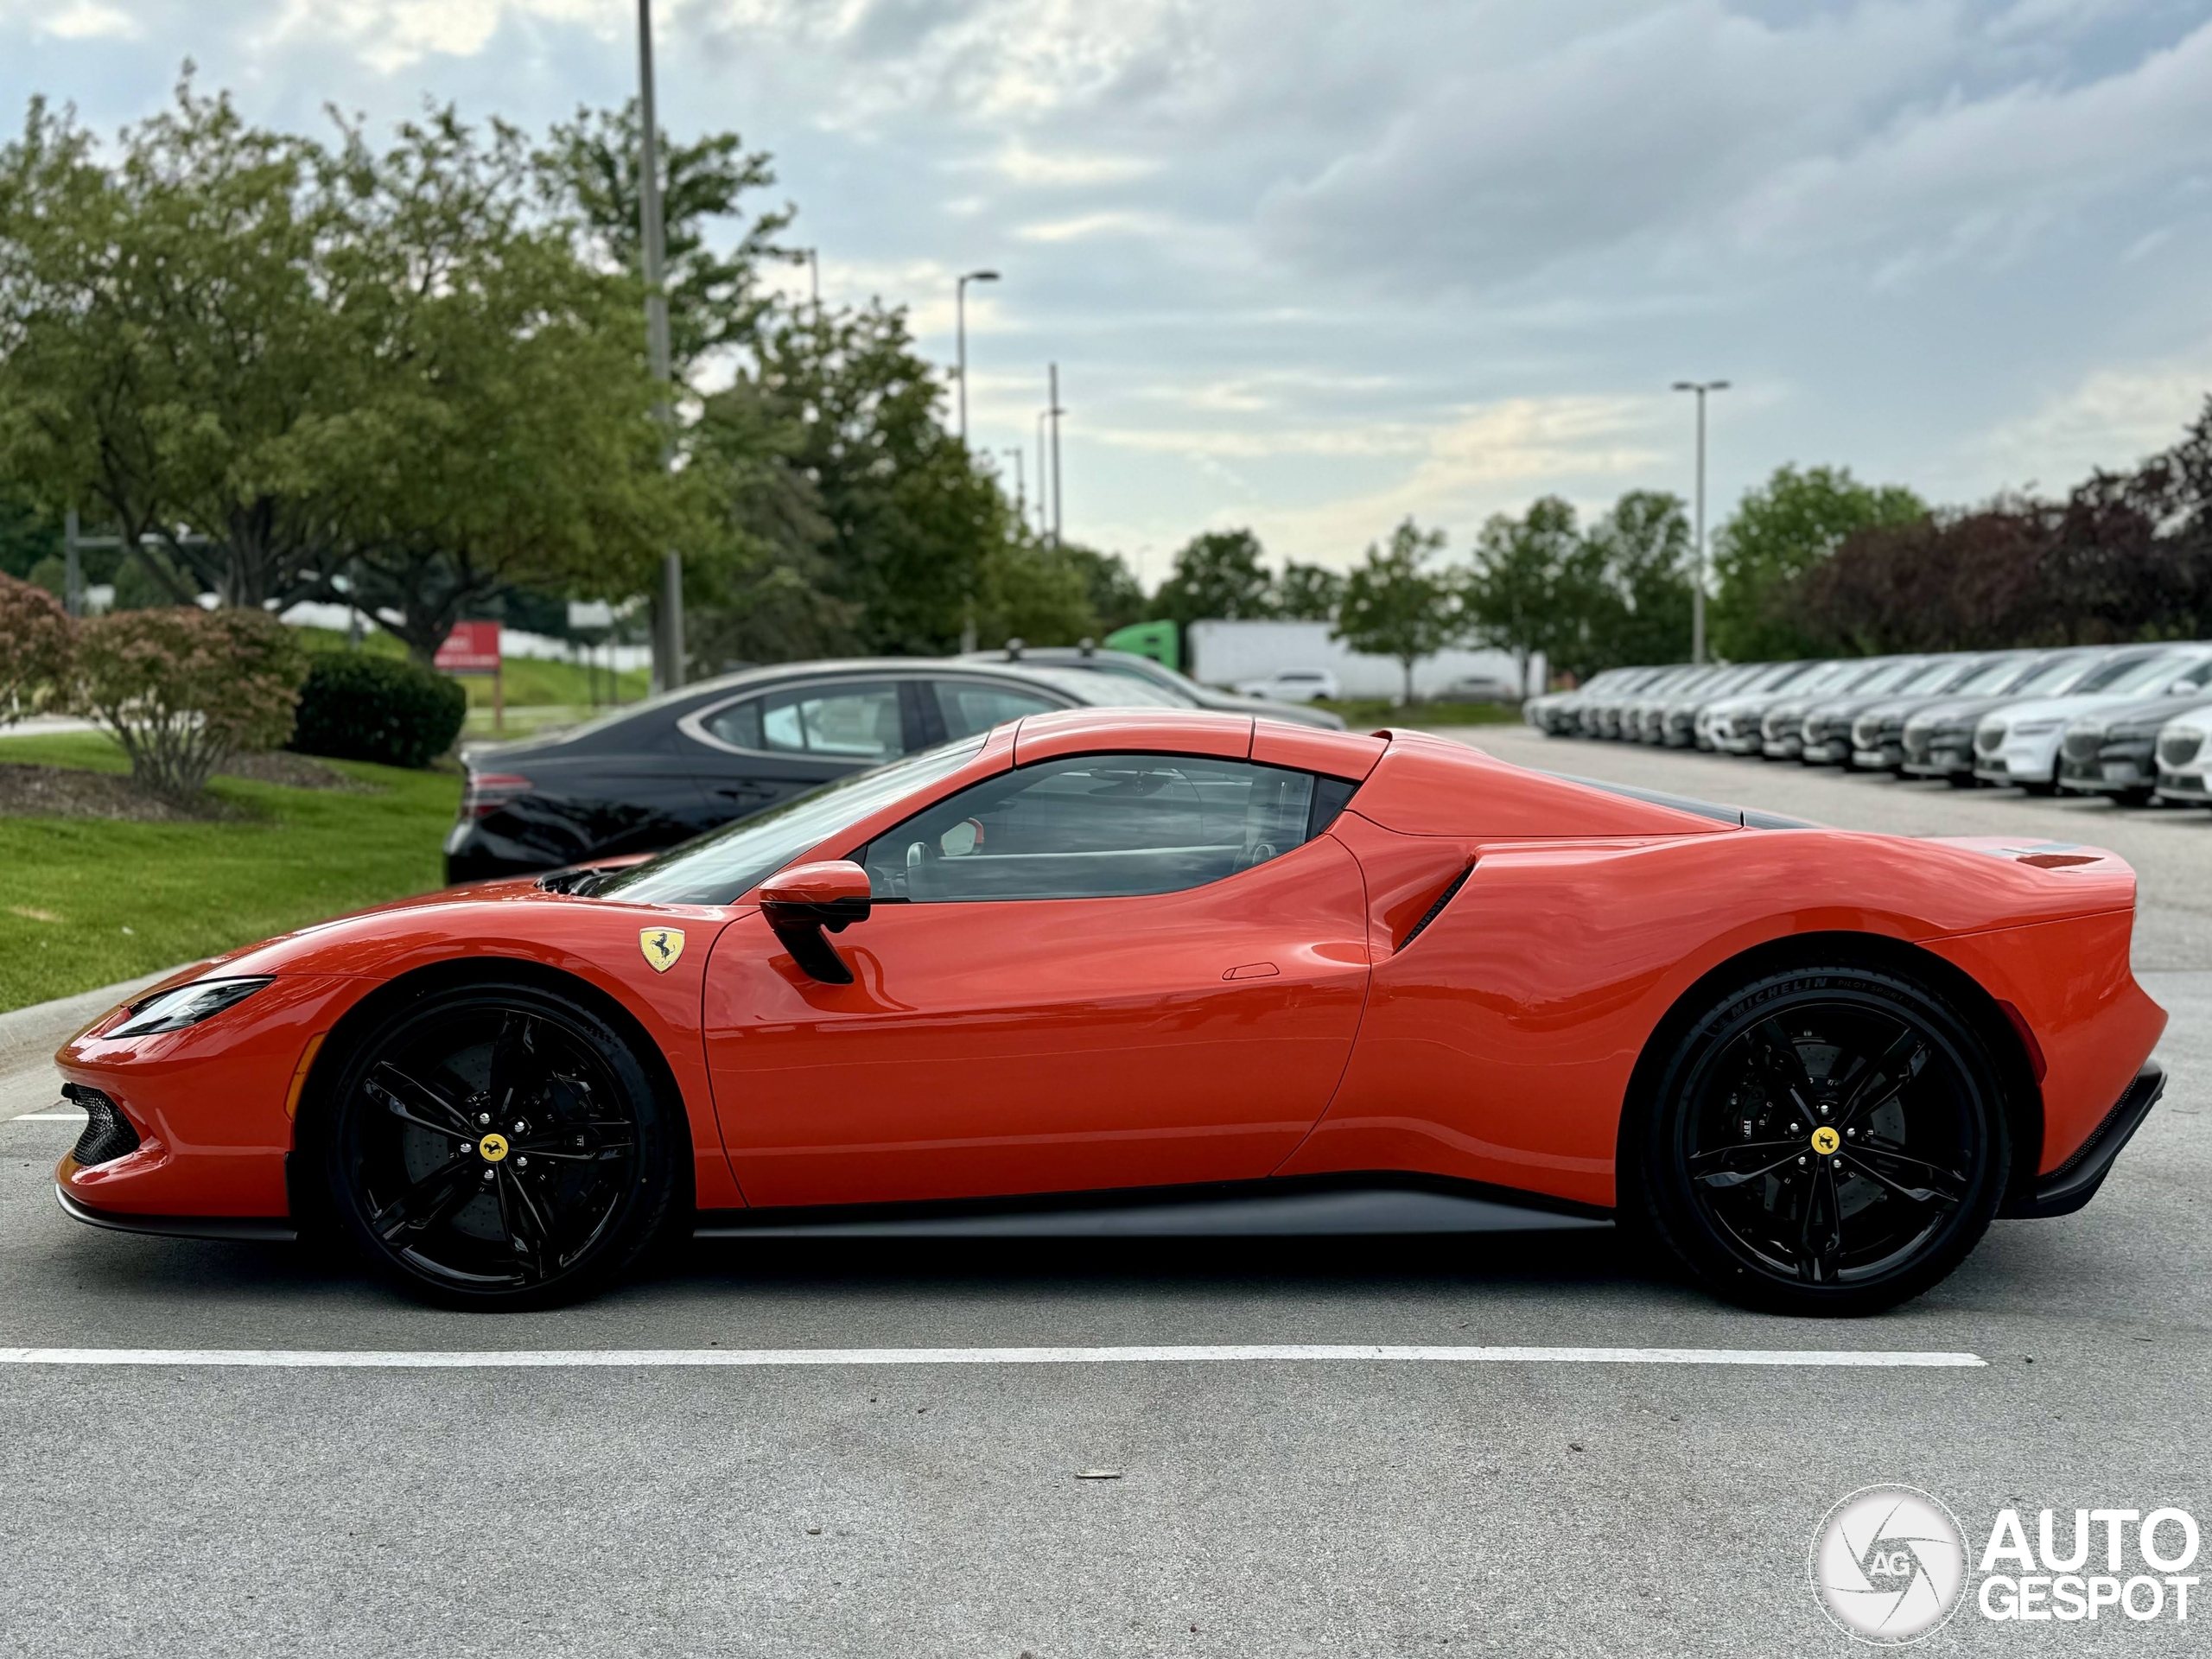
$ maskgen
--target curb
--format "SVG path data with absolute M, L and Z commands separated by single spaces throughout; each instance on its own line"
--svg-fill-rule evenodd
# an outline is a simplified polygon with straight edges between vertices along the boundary
M 46 1064 L 55 1049 L 86 1026 L 144 988 L 178 971 L 181 965 L 99 988 L 0 1014 L 0 1077 Z

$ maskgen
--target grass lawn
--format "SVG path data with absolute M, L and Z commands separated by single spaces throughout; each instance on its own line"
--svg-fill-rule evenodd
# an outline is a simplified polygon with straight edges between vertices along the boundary
M 440 887 L 442 841 L 458 809 L 459 777 L 342 761 L 323 763 L 383 788 L 378 795 L 295 789 L 219 777 L 210 792 L 255 816 L 249 821 L 158 823 L 59 817 L 0 817 L 0 1011 L 10 1009 L 144 974 L 380 901 Z M 105 735 L 67 734 L 0 739 L 0 760 L 121 772 L 128 766 Z
M 1522 718 L 1518 703 L 1427 702 L 1402 704 L 1382 699 L 1317 699 L 1314 705 L 1341 715 L 1353 731 L 1370 730 L 1385 725 L 1415 728 L 1518 722 Z

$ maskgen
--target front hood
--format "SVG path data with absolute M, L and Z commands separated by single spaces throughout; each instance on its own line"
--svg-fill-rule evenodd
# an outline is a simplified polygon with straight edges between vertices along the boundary
M 1877 703 L 1878 699 L 1872 697 L 1846 696 L 1813 702 L 1806 709 L 1806 718 L 1834 719 L 1837 718 L 1853 719 Z
M 2154 736 L 2158 729 L 2171 720 L 2212 706 L 2201 692 L 2183 696 L 2162 697 L 2090 713 L 2101 715 L 2107 736 L 2132 735 L 2137 737 Z
M 1858 711 L 1859 715 L 1876 715 L 1885 718 L 1894 715 L 1910 716 L 1924 709 L 1942 706 L 1948 701 L 1943 695 L 1923 694 L 1892 696 L 1869 700 Z
M 195 969 L 193 975 L 315 974 L 382 978 L 425 963 L 462 957 L 518 957 L 572 968 L 582 959 L 627 969 L 639 931 L 648 926 L 698 926 L 696 945 L 703 952 L 712 934 L 740 912 L 737 908 L 644 905 L 544 892 L 529 877 L 469 885 L 400 900 L 308 926 L 218 957 Z
M 1973 725 L 1990 711 L 2007 706 L 2016 701 L 2001 696 L 1959 700 L 1938 700 L 1913 711 L 1913 717 L 1931 719 L 1939 725 Z
M 2090 710 L 2128 701 L 2095 694 L 2053 697 L 1997 704 L 1990 712 L 2001 716 L 2008 730 L 2027 722 L 2056 720 L 2061 721 Z

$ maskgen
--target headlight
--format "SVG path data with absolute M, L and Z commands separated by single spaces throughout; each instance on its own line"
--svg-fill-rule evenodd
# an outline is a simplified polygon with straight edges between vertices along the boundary
M 2013 736 L 2035 736 L 2047 734 L 2058 729 L 2063 722 L 2055 717 L 2022 722 L 2011 728 Z
M 239 1001 L 272 982 L 268 976 L 248 978 L 203 980 L 164 991 L 131 1007 L 128 1020 L 105 1034 L 108 1038 L 121 1038 L 170 1032 L 194 1025 Z

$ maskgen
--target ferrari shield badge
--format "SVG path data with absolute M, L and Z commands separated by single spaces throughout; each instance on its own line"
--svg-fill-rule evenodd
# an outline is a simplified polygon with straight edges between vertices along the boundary
M 639 938 L 641 950 L 647 963 L 658 972 L 665 972 L 676 963 L 684 950 L 685 936 L 680 929 L 654 927 L 641 930 Z

